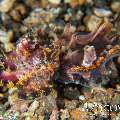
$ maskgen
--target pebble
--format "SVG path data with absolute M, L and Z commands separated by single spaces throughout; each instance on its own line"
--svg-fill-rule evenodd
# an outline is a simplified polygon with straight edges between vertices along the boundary
M 102 8 L 94 8 L 94 14 L 100 17 L 108 17 L 112 15 L 112 12 L 109 10 Z
M 12 18 L 14 20 L 18 22 L 20 22 L 23 17 L 25 17 L 25 16 L 27 13 L 27 9 L 25 5 L 23 4 L 16 4 L 16 6 L 10 11 L 10 15 Z
M 39 106 L 39 102 L 36 100 L 34 100 L 32 104 L 29 106 L 28 111 L 24 113 L 24 115 L 25 117 L 26 115 L 25 120 L 36 120 L 36 116 L 34 115 L 37 115 L 35 112 Z
M 5 51 L 8 52 L 12 51 L 14 48 L 14 46 L 11 42 L 11 41 L 13 37 L 13 31 L 11 30 L 7 32 L 2 30 L 0 30 L 0 42 L 3 43 Z
M 62 109 L 60 110 L 61 114 L 61 117 L 60 115 L 61 120 L 64 120 L 69 119 L 70 116 L 69 113 L 68 109 Z
M 120 12 L 120 1 L 114 1 L 113 3 L 112 1 L 111 7 L 112 11 L 116 12 Z
M 52 90 L 49 95 L 45 96 L 43 96 L 38 100 L 39 102 L 39 106 L 36 110 L 35 113 L 41 116 L 43 116 L 46 112 L 46 117 L 47 115 L 47 113 L 51 113 L 53 109 L 53 108 L 57 108 L 56 103 L 57 92 L 54 90 Z
M 85 4 L 86 2 L 86 0 L 65 0 L 65 3 L 69 3 L 73 8 L 77 6 L 77 5 L 81 5 L 81 6 Z
M 120 57 L 118 57 L 117 61 L 120 66 Z
M 35 100 L 30 106 L 28 110 L 29 112 L 34 113 L 35 111 L 39 106 L 39 102 Z
M 100 87 L 96 88 L 98 87 L 94 88 L 93 88 L 91 92 L 93 97 L 93 99 L 94 101 L 100 103 L 98 102 L 106 104 L 110 102 L 112 95 L 112 92 L 109 91 L 109 92 L 102 88 L 98 88 Z M 111 94 L 109 94 L 110 92 Z
M 84 13 L 80 10 L 79 10 L 76 15 L 76 19 L 79 20 L 83 17 Z
M 59 111 L 55 108 L 54 107 L 50 116 L 49 120 L 58 120 L 59 116 Z
M 27 117 L 23 120 L 37 120 L 37 117 L 35 116 L 31 116 L 33 117 Z M 42 120 L 41 118 L 40 120 Z
M 66 100 L 65 98 L 65 106 L 63 106 L 67 109 L 75 109 L 77 106 L 79 102 L 76 100 Z
M 76 88 L 69 87 L 65 87 L 64 90 L 64 97 L 70 99 L 78 99 L 80 95 L 80 93 L 78 89 Z
M 120 113 L 118 113 L 114 119 L 111 120 L 120 120 Z
M 6 13 L 1 13 L 0 18 L 1 16 L 1 21 L 5 23 L 3 24 L 8 23 L 9 19 L 10 21 L 10 16 Z
M 20 113 L 16 111 L 6 111 L 3 116 L 4 120 L 19 120 Z
M 12 8 L 14 3 L 15 3 L 16 0 L 4 0 L 0 1 L 0 12 L 7 12 Z
M 111 104 L 114 105 L 119 105 L 120 103 L 120 94 L 119 93 L 115 93 L 114 96 L 113 98 L 112 96 L 112 99 Z
M 38 115 L 38 119 L 40 120 L 44 120 L 44 116 Z
M 84 5 L 85 4 L 87 0 L 77 0 L 79 1 L 79 5 Z
M 95 1 L 91 0 L 93 1 L 95 6 L 104 8 L 106 6 L 107 2 L 106 0 L 93 0 Z
M 116 120 L 116 114 L 115 113 L 111 113 L 111 120 Z
M 83 100 L 85 100 L 85 96 L 81 95 L 79 96 L 79 100 L 85 101 Z
M 13 36 L 13 32 L 11 31 L 5 32 L 7 31 L 0 30 L 0 42 L 5 43 L 3 44 L 10 42 Z
M 40 8 L 36 8 L 36 10 L 35 8 L 25 20 L 24 18 L 24 24 L 27 25 L 33 25 L 41 23 L 42 24 L 49 23 L 50 21 L 54 21 L 58 14 L 60 13 L 61 9 L 62 8 L 58 8 L 54 9 L 56 8 L 52 8 L 50 9 L 45 11 L 44 9 Z
M 101 18 L 94 15 L 90 15 L 92 16 L 86 16 L 84 19 L 84 23 L 85 23 L 88 30 L 88 31 L 92 31 L 96 30 L 96 29 L 101 22 L 103 20 Z
M 40 0 L 40 7 L 44 8 L 49 4 L 48 0 Z
M 48 0 L 50 3 L 54 4 L 58 4 L 62 1 L 60 0 Z
M 12 87 L 9 91 L 9 94 L 8 101 L 10 105 L 13 105 L 16 100 L 17 102 L 18 98 L 18 90 L 15 86 L 13 89 Z
M 89 117 L 87 113 L 88 112 L 82 111 L 78 108 L 71 110 L 70 113 L 70 118 L 73 120 L 89 120 Z
M 19 111 L 17 112 L 23 113 L 27 111 L 28 110 L 28 106 L 29 102 L 24 100 L 20 100 L 20 99 L 16 101 L 15 101 L 12 106 L 11 109 L 12 110 Z

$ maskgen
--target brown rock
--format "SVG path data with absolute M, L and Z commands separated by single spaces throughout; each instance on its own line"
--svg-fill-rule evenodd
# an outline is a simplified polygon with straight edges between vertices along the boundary
M 120 12 L 120 1 L 114 1 L 113 3 L 112 1 L 111 7 L 114 12 Z
M 118 64 L 120 64 L 120 58 L 119 56 L 117 60 Z
M 65 98 L 65 108 L 70 109 L 75 109 L 78 103 L 78 100 L 66 100 Z
M 75 108 L 77 109 L 72 109 L 74 110 L 70 111 L 70 118 L 73 120 L 89 120 L 89 117 L 87 113 L 88 112 L 82 111 L 78 108 Z
M 94 14 L 100 17 L 108 17 L 112 15 L 112 12 L 109 10 L 101 8 L 95 8 L 94 10 Z
M 111 101 L 112 95 L 113 94 L 110 95 L 105 89 L 101 88 L 94 88 L 92 89 L 92 93 L 93 99 L 94 101 L 100 103 L 98 102 L 106 104 Z
M 18 22 L 21 21 L 22 18 L 27 14 L 27 10 L 25 6 L 22 4 L 16 4 L 15 8 L 13 8 L 10 12 L 11 17 L 16 21 Z
M 94 15 L 90 15 L 92 16 L 87 16 L 84 18 L 84 22 L 87 27 L 87 28 L 89 31 L 93 31 L 96 30 L 96 29 L 102 21 L 102 19 Z
M 69 0 L 71 1 L 66 0 L 65 2 L 71 3 L 70 4 L 73 8 L 77 6 L 78 5 L 84 5 L 86 2 L 86 0 Z
M 1 1 L 0 2 L 0 12 L 7 12 L 13 7 L 14 3 L 16 0 L 3 0 Z

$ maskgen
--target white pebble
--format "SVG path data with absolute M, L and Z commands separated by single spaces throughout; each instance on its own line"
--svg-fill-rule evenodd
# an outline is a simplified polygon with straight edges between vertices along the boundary
M 109 10 L 101 8 L 95 8 L 94 10 L 94 14 L 100 17 L 108 17 L 112 15 L 112 12 Z
M 79 100 L 83 100 L 81 101 L 85 100 L 85 97 L 82 95 L 80 95 L 79 98 Z

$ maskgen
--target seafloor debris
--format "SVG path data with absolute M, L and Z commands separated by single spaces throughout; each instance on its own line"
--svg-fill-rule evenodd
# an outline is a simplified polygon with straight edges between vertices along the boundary
M 12 51 L 14 48 L 13 42 L 12 44 L 11 41 L 13 37 L 13 31 L 10 31 L 6 32 L 2 30 L 0 30 L 0 44 L 1 42 L 4 46 L 5 51 L 8 52 Z
M 0 12 L 8 12 L 12 7 L 15 2 L 15 0 L 3 0 L 1 1 L 0 2 Z

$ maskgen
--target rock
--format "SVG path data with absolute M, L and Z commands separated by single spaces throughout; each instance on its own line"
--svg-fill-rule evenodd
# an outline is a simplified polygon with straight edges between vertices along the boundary
M 20 113 L 16 111 L 12 111 L 8 110 L 10 111 L 6 111 L 3 115 L 4 120 L 18 120 L 20 117 L 19 118 L 20 114 Z
M 81 95 L 79 96 L 79 100 L 85 101 L 83 100 L 85 100 L 85 96 Z
M 44 8 L 48 6 L 47 5 L 49 4 L 49 1 L 47 0 L 41 0 L 40 3 L 40 7 Z
M 61 109 L 63 109 L 65 105 L 65 103 L 64 98 L 58 98 L 56 99 L 57 103 L 57 107 Z
M 44 116 L 38 115 L 38 119 L 40 120 L 44 120 Z
M 88 112 L 82 111 L 78 108 L 71 110 L 70 113 L 70 118 L 73 120 L 89 120 L 89 117 L 87 113 Z
M 3 44 L 10 42 L 13 36 L 13 31 L 8 31 L 8 32 L 1 30 L 0 31 L 0 42 L 5 43 Z
M 91 97 L 91 88 L 84 87 L 80 90 L 82 91 L 85 98 L 86 99 L 90 99 Z
M 11 41 L 13 37 L 13 31 L 10 31 L 6 32 L 2 30 L 0 30 L 0 42 L 3 43 L 4 47 L 6 52 L 9 52 L 13 50 L 14 48 L 13 42 L 12 44 Z
M 95 1 L 91 0 L 94 2 L 95 6 L 99 7 L 103 7 L 104 8 L 106 6 L 107 2 L 106 0 L 93 0 Z
M 101 23 L 102 19 L 94 15 L 90 15 L 92 16 L 87 16 L 84 18 L 84 22 L 87 27 L 87 28 L 89 31 L 93 31 L 96 30 L 96 29 L 100 23 Z
M 50 3 L 55 4 L 60 4 L 61 0 L 48 0 Z
M 8 12 L 12 7 L 16 0 L 2 0 L 0 3 L 0 12 Z
M 71 109 L 75 109 L 77 106 L 79 102 L 76 100 L 65 100 L 65 106 L 64 107 L 69 110 Z
M 17 102 L 18 98 L 18 90 L 15 86 L 13 89 L 12 87 L 9 91 L 9 94 L 8 101 L 10 105 L 13 105 L 16 100 Z
M 33 25 L 41 23 L 42 24 L 49 23 L 50 21 L 54 21 L 56 17 L 57 17 L 61 10 L 60 8 L 53 8 L 46 10 L 45 10 L 41 8 L 37 8 L 33 10 L 28 17 L 24 20 L 24 24 L 27 25 Z
M 20 99 L 16 101 L 15 101 L 11 108 L 11 110 L 14 110 L 19 112 L 22 113 L 26 112 L 28 109 L 29 102 L 24 100 L 20 100 Z
M 61 113 L 61 117 L 60 115 L 61 120 L 65 120 L 70 118 L 70 117 L 68 109 L 61 109 L 60 111 Z
M 37 117 L 35 116 L 30 117 L 32 116 L 28 117 L 26 117 L 25 120 L 37 120 Z M 42 120 L 41 118 L 40 120 Z
M 114 105 L 120 105 L 120 94 L 119 93 L 115 93 L 114 96 L 113 98 L 112 96 L 111 104 Z
M 7 52 L 11 52 L 15 47 L 13 43 L 7 42 L 9 43 L 4 44 L 5 50 Z
M 87 0 L 79 0 L 79 5 L 84 5 L 85 4 Z
M 31 114 L 31 115 L 34 114 L 35 110 L 39 107 L 39 102 L 35 100 L 30 106 L 28 110 L 28 112 L 32 113 Z
M 52 113 L 53 108 L 57 108 L 56 101 L 57 94 L 55 90 L 52 90 L 49 95 L 45 96 L 42 96 L 39 100 L 38 98 L 39 104 L 39 106 L 35 112 L 37 114 L 41 116 L 43 116 L 45 113 L 47 117 L 48 116 L 47 113 Z
M 117 62 L 120 66 L 120 57 L 118 57 Z
M 59 112 L 57 108 L 53 108 L 52 112 L 50 116 L 49 120 L 58 120 L 59 116 Z
M 65 87 L 64 90 L 64 97 L 68 98 L 69 99 L 78 99 L 80 95 L 80 93 L 78 89 L 76 88 L 69 87 Z
M 110 103 L 111 99 L 113 94 L 112 91 L 108 90 L 108 91 L 102 88 L 98 88 L 100 87 L 97 88 L 93 88 L 91 94 L 92 92 L 93 99 L 94 101 L 99 103 L 106 104 Z
M 94 8 L 94 14 L 100 17 L 108 17 L 112 15 L 112 12 L 109 10 L 101 8 Z
M 70 3 L 72 1 L 70 0 L 65 0 L 65 3 Z
M 112 114 L 111 116 L 111 120 L 120 120 L 120 113 L 116 113 L 118 114 Z
M 116 114 L 115 113 L 111 113 L 111 120 L 116 120 Z
M 120 91 L 120 84 L 117 84 L 116 87 L 117 91 Z
M 6 23 L 7 24 L 10 19 L 10 16 L 6 13 L 1 13 L 0 18 L 1 16 L 1 21 L 5 23 L 4 24 Z
M 83 17 L 84 13 L 80 10 L 79 10 L 76 15 L 76 19 L 79 20 Z
M 20 22 L 22 18 L 24 18 L 27 13 L 27 9 L 25 5 L 23 4 L 16 4 L 14 8 L 10 11 L 10 15 L 12 18 L 14 20 L 18 22 Z
M 84 5 L 86 2 L 86 0 L 65 0 L 65 3 L 69 3 L 72 7 L 76 7 L 78 5 Z
M 112 1 L 111 7 L 112 11 L 116 12 L 120 12 L 120 1 L 114 1 L 113 3 Z
M 39 102 L 36 100 L 34 100 L 30 106 L 29 105 L 28 111 L 24 113 L 25 120 L 36 120 L 37 118 L 36 110 L 37 110 L 39 106 Z

